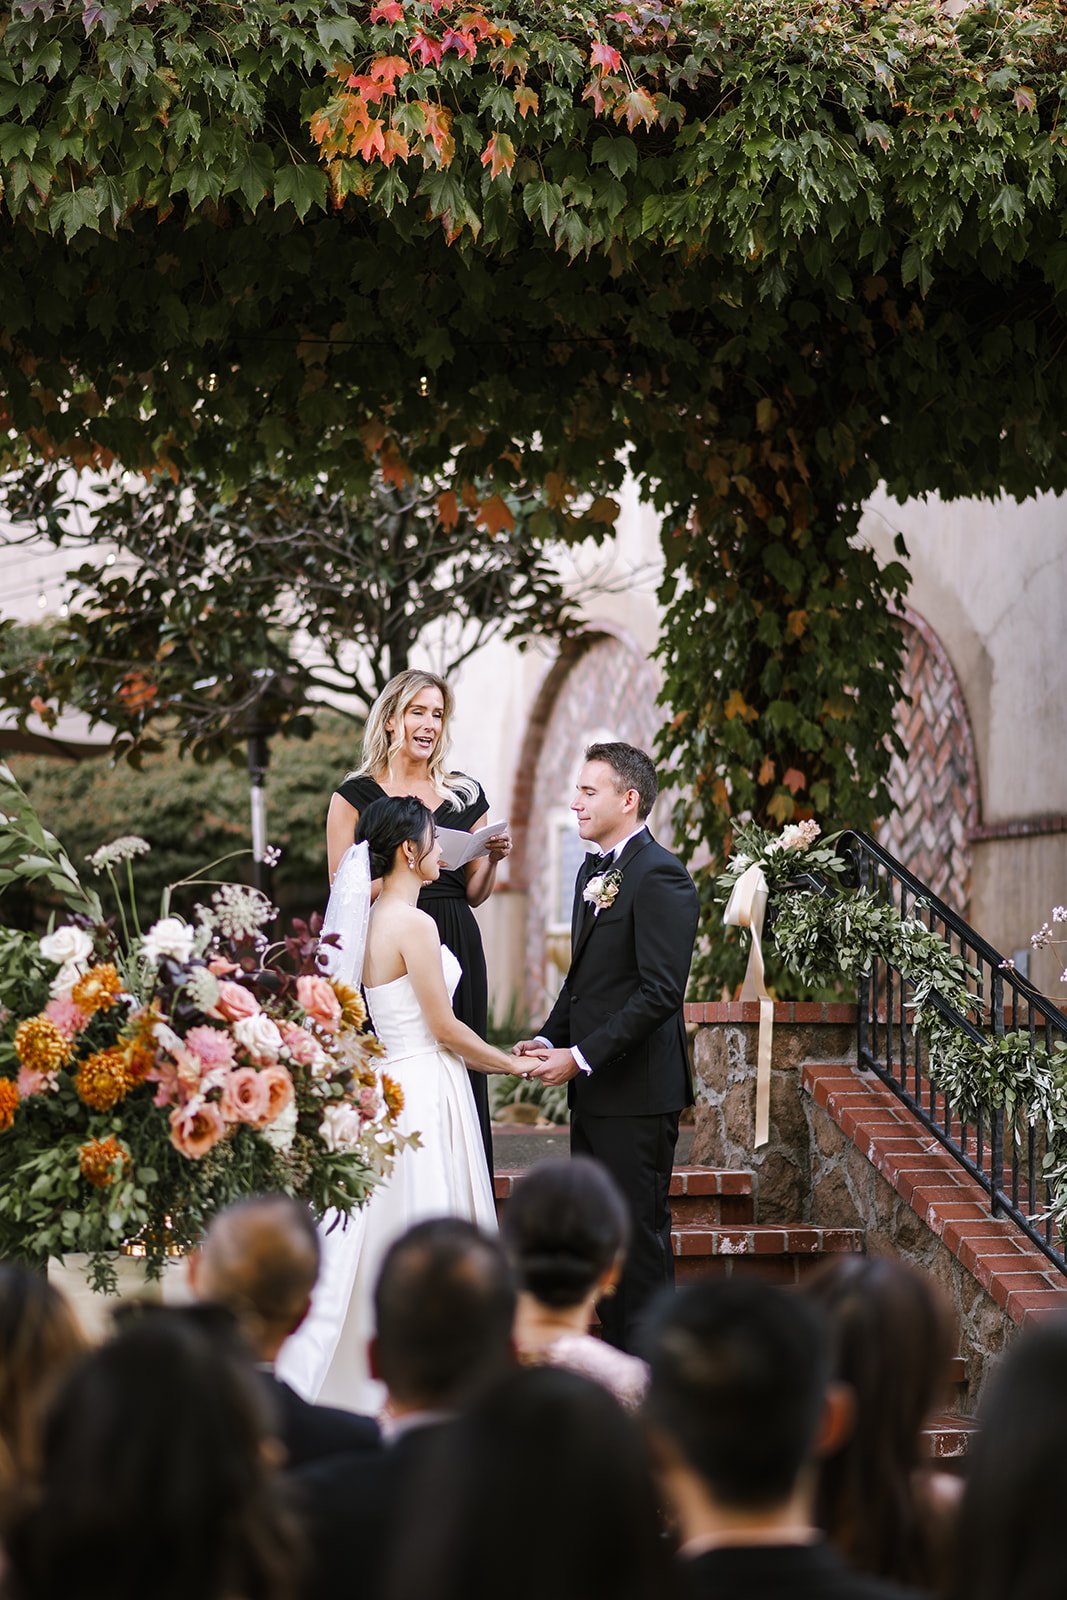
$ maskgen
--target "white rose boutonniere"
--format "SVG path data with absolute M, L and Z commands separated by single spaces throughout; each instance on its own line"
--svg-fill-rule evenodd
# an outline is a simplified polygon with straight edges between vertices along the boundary
M 605 873 L 595 876 L 589 880 L 583 891 L 583 900 L 593 906 L 595 914 L 610 907 L 616 898 L 622 883 L 622 872 L 616 867 Z

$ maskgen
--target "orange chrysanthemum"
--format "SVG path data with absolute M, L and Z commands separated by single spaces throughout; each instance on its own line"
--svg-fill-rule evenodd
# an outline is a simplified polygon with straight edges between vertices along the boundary
M 15 1051 L 21 1066 L 33 1072 L 50 1073 L 57 1070 L 68 1062 L 71 1052 L 70 1044 L 55 1024 L 44 1016 L 36 1016 L 24 1020 L 17 1029 L 14 1041 Z
M 108 1111 L 126 1095 L 133 1084 L 129 1071 L 125 1050 L 118 1045 L 108 1049 L 97 1052 L 80 1063 L 74 1079 L 75 1089 L 84 1104 L 97 1111 Z
M 10 1079 L 0 1077 L 0 1131 L 5 1131 L 13 1125 L 15 1111 L 19 1103 L 20 1097 L 17 1084 Z
M 76 982 L 71 993 L 71 998 L 78 1007 L 89 1014 L 112 1007 L 122 989 L 122 984 L 115 966 L 111 962 L 94 966 Z
M 404 1107 L 404 1096 L 403 1091 L 399 1084 L 387 1074 L 382 1073 L 382 1087 L 384 1099 L 390 1117 L 397 1117 Z
M 361 1028 L 366 1021 L 367 1015 L 365 1004 L 359 991 L 337 981 L 332 981 L 331 985 L 342 1010 L 342 1025 L 356 1029 Z
M 129 1153 L 112 1134 L 103 1139 L 89 1141 L 79 1149 L 79 1163 L 81 1175 L 92 1185 L 99 1188 L 109 1187 L 128 1168 L 130 1161 Z

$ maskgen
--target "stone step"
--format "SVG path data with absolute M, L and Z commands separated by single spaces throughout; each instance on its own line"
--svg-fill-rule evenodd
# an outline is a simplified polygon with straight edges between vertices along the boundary
M 931 1460 L 945 1462 L 958 1461 L 966 1456 L 970 1438 L 974 1432 L 976 1424 L 972 1418 L 951 1413 L 941 1413 L 930 1419 L 923 1431 L 927 1457 Z
M 863 1252 L 865 1235 L 861 1229 L 753 1224 L 745 1227 L 683 1225 L 672 1230 L 672 1245 L 679 1284 L 711 1276 L 751 1275 L 771 1282 L 793 1284 L 828 1256 Z
M 723 1170 L 703 1167 L 676 1167 L 672 1175 L 670 1190 L 672 1220 L 675 1226 L 717 1226 L 744 1227 L 753 1220 L 753 1182 L 751 1172 Z M 515 1182 L 525 1174 L 521 1169 L 505 1169 L 496 1172 L 494 1183 L 498 1214 L 502 1211 Z

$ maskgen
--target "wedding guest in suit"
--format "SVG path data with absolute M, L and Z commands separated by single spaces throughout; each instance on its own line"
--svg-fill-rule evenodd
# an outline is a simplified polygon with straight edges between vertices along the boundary
M 606 1339 L 623 1350 L 638 1349 L 643 1316 L 655 1293 L 674 1282 L 669 1189 L 681 1110 L 693 1101 L 683 1003 L 698 920 L 698 892 L 681 862 L 654 840 L 646 824 L 658 791 L 655 770 L 648 754 L 628 744 L 613 742 L 588 746 L 573 805 L 582 839 L 597 846 L 579 872 L 573 898 L 571 964 L 556 1002 L 538 1037 L 515 1045 L 516 1054 L 551 1052 L 529 1074 L 551 1085 L 567 1082 L 571 1116 L 571 1151 L 598 1159 L 610 1172 L 629 1204 L 632 1228 L 630 1247 L 615 1296 L 597 1307 Z
M 426 1458 L 408 1501 L 411 1535 L 397 1547 L 389 1600 L 467 1600 L 500 1592 L 512 1600 L 668 1600 L 674 1590 L 671 1563 L 659 1524 L 654 1486 L 641 1432 L 601 1386 L 570 1372 L 544 1368 L 514 1372 L 481 1398 Z M 519 1537 L 515 1514 L 545 1518 L 532 1537 Z
M 687 1288 L 661 1301 L 649 1345 L 651 1379 L 645 1414 L 665 1496 L 673 1512 L 680 1541 L 679 1565 L 692 1600 L 893 1600 L 911 1592 L 851 1572 L 818 1530 L 814 1518 L 817 1460 L 848 1429 L 850 1408 L 847 1390 L 832 1383 L 832 1335 L 824 1313 L 810 1299 L 755 1281 L 727 1279 Z
M 403 1518 L 404 1498 L 414 1475 L 436 1438 L 450 1433 L 459 1414 L 481 1390 L 513 1365 L 512 1328 L 516 1298 L 509 1268 L 497 1242 L 464 1220 L 441 1218 L 417 1224 L 391 1246 L 384 1259 L 375 1292 L 376 1330 L 370 1353 L 371 1372 L 386 1385 L 388 1396 L 383 1422 L 385 1449 L 380 1455 L 335 1456 L 307 1467 L 294 1475 L 304 1507 L 312 1563 L 308 1600 L 334 1600 L 354 1585 L 354 1563 L 358 1563 L 359 1600 L 377 1600 L 383 1593 L 383 1574 L 394 1544 L 416 1533 Z
M 317 1229 L 307 1206 L 285 1195 L 271 1195 L 241 1201 L 216 1216 L 189 1266 L 196 1298 L 225 1306 L 234 1314 L 260 1370 L 262 1380 L 276 1408 L 288 1466 L 294 1468 L 326 1455 L 380 1449 L 380 1433 L 375 1420 L 336 1408 L 308 1403 L 276 1375 L 273 1366 L 285 1341 L 302 1324 L 309 1311 L 320 1264 L 320 1245 Z
M 36 1503 L 8 1534 L 4 1600 L 229 1600 L 295 1600 L 299 1593 L 300 1535 L 273 1462 L 281 1453 L 264 1395 L 230 1317 L 215 1308 L 193 1307 L 177 1311 L 150 1306 L 75 1367 L 59 1391 L 46 1423 L 41 1491 Z
M 514 1338 L 520 1361 L 527 1365 L 546 1364 L 567 1368 L 604 1385 L 624 1406 L 637 1407 L 647 1387 L 647 1364 L 609 1345 L 589 1332 L 596 1302 L 612 1295 L 621 1274 L 630 1230 L 626 1202 L 607 1170 L 586 1156 L 541 1161 L 514 1185 L 502 1223 L 502 1241 L 515 1271 L 520 1290 Z
M 36 1483 L 40 1467 L 44 1413 L 55 1388 L 88 1347 L 72 1307 L 43 1274 L 12 1264 L 0 1264 L 0 1526 L 6 1525 L 19 1497 Z
M 979 1429 L 968 1449 L 966 1477 L 954 1553 L 952 1578 L 945 1591 L 954 1600 L 1062 1600 L 1065 1589 L 1062 1519 L 1067 1492 L 1067 1318 L 1063 1312 L 1024 1331 L 1011 1346 L 989 1382 L 979 1412 Z
M 489 823 L 489 804 L 478 781 L 448 768 L 449 726 L 454 710 L 454 695 L 447 681 L 432 673 L 411 668 L 392 677 L 372 706 L 366 722 L 360 766 L 346 777 L 331 799 L 326 823 L 330 883 L 345 852 L 354 840 L 361 811 L 381 796 L 415 796 L 430 810 L 438 826 L 468 833 Z M 493 890 L 498 865 L 511 851 L 511 840 L 505 832 L 488 840 L 488 854 L 457 869 L 443 869 L 436 881 L 423 885 L 417 905 L 435 920 L 443 943 L 457 957 L 463 972 L 452 1003 L 456 1016 L 483 1039 L 487 1032 L 488 983 L 481 936 L 472 908 L 482 904 Z M 490 1175 L 493 1166 L 488 1087 L 484 1073 L 470 1073 Z
M 925 1459 L 922 1427 L 947 1393 L 949 1364 L 956 1345 L 956 1330 L 947 1303 L 934 1279 L 887 1257 L 859 1256 L 835 1261 L 810 1279 L 805 1290 L 828 1311 L 836 1336 L 835 1377 L 851 1389 L 855 1408 L 854 1426 L 841 1448 L 821 1460 L 816 1519 L 851 1567 L 861 1572 L 926 1589 L 939 1588 L 954 1533 L 963 1482 L 949 1473 L 933 1470 Z

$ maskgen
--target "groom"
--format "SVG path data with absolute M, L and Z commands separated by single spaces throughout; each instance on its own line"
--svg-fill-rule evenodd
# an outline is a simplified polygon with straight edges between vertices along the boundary
M 628 1202 L 633 1230 L 625 1267 L 616 1295 L 598 1306 L 605 1337 L 620 1349 L 633 1349 L 644 1312 L 657 1291 L 674 1282 L 669 1191 L 680 1110 L 693 1101 L 682 1006 L 697 926 L 699 897 L 682 863 L 653 839 L 645 823 L 657 795 L 656 773 L 648 754 L 626 743 L 596 743 L 587 748 L 573 804 L 582 838 L 598 846 L 579 870 L 574 896 L 571 964 L 558 998 L 537 1039 L 519 1042 L 513 1052 L 543 1057 L 530 1073 L 551 1086 L 567 1082 L 571 1117 L 571 1152 L 595 1157 L 613 1174 Z

